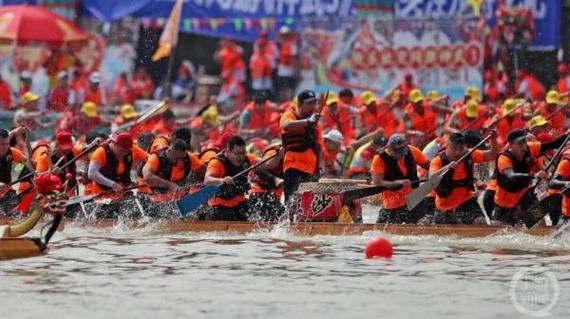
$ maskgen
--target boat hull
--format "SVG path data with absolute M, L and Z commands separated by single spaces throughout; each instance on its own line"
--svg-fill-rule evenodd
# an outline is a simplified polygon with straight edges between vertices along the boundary
M 8 260 L 24 258 L 34 257 L 42 255 L 46 253 L 46 247 L 44 246 L 39 238 L 0 238 L 0 260 Z
M 414 236 L 421 235 L 468 237 L 484 237 L 503 232 L 519 232 L 536 236 L 547 236 L 557 232 L 555 227 L 539 227 L 528 230 L 521 228 L 502 226 L 476 225 L 397 225 L 375 224 L 350 224 L 307 222 L 305 223 L 294 223 L 286 226 L 290 232 L 305 236 L 328 235 L 334 236 L 351 235 L 360 235 L 366 232 L 381 232 L 396 235 Z M 230 232 L 244 234 L 259 231 L 269 231 L 276 227 L 276 223 L 236 222 L 212 221 L 194 221 L 178 219 L 156 222 L 145 222 L 133 221 L 125 222 L 126 226 L 133 228 L 139 228 L 153 225 L 153 230 L 162 233 L 201 232 Z M 109 219 L 100 219 L 98 220 L 68 220 L 61 224 L 72 223 L 76 226 L 81 226 L 103 228 L 110 228 L 117 224 L 117 220 Z M 0 217 L 0 225 L 7 224 L 9 220 Z

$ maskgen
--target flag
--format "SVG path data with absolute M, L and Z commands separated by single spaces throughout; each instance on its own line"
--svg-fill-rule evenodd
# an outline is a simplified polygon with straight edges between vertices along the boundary
M 178 38 L 179 27 L 181 16 L 183 0 L 176 0 L 171 13 L 167 21 L 164 29 L 159 40 L 159 47 L 153 56 L 152 59 L 153 62 L 161 59 L 168 56 L 172 53 L 172 50 L 176 45 Z

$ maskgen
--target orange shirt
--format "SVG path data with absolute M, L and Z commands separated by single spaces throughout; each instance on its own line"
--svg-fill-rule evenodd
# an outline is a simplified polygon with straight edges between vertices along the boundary
M 528 189 L 528 187 L 522 190 L 515 193 L 511 193 L 497 185 L 494 200 L 495 200 L 495 204 L 505 208 L 514 208 L 526 192 Z M 513 166 L 511 159 L 504 155 L 499 155 L 497 162 L 497 169 L 502 173 L 508 168 L 512 168 Z M 540 156 L 540 151 L 541 143 L 537 142 L 529 142 L 528 145 L 529 152 L 532 159 L 535 160 Z
M 570 160 L 567 156 L 569 151 L 565 151 L 565 155 L 560 162 L 557 168 L 556 174 L 562 177 L 562 180 L 566 181 L 570 181 Z M 566 216 L 570 217 L 570 197 L 564 195 L 562 201 L 562 213 Z
M 90 160 L 92 162 L 96 162 L 102 167 L 106 165 L 107 161 L 105 149 L 104 147 L 98 147 L 93 153 Z M 133 165 L 137 162 L 144 162 L 147 158 L 147 153 L 138 146 L 134 145 L 131 151 L 132 157 Z M 124 161 L 122 158 L 118 160 L 118 164 L 115 172 L 119 175 L 124 173 L 126 168 Z M 98 194 L 104 191 L 101 187 L 94 182 L 90 182 L 92 194 Z
M 330 111 L 329 107 L 325 106 L 322 113 L 323 115 L 320 123 L 321 123 L 324 129 L 328 131 L 336 128 L 342 133 L 343 137 L 343 144 L 348 145 L 354 138 L 353 117 L 348 106 L 338 103 L 336 113 L 333 115 Z
M 508 135 L 512 130 L 517 129 L 521 129 L 525 128 L 525 122 L 520 111 L 518 111 L 511 117 L 507 117 L 502 119 L 496 124 L 497 134 L 497 140 L 500 145 L 504 145 L 507 143 L 507 139 Z
M 563 134 L 565 130 L 566 118 L 565 111 L 561 111 L 550 117 L 550 114 L 557 110 L 559 106 L 555 106 L 552 110 L 552 112 L 548 110 L 547 106 L 545 102 L 540 102 L 536 109 L 538 113 L 548 119 L 551 123 L 552 128 L 555 130 L 556 134 Z
M 422 115 L 421 115 L 415 111 L 413 104 L 409 103 L 405 108 L 405 113 L 409 119 L 411 125 L 410 129 L 419 131 L 428 134 L 433 135 L 435 131 L 437 126 L 436 119 L 436 115 L 427 101 L 424 101 L 423 105 L 424 111 Z
M 457 114 L 457 117 L 459 121 L 459 126 L 458 128 L 462 130 L 467 128 L 469 130 L 476 130 L 484 128 L 486 123 L 487 119 L 486 115 L 487 109 L 485 105 L 479 105 L 477 109 L 477 115 L 475 118 L 471 118 L 467 117 L 466 112 L 466 106 L 462 106 Z
M 367 133 L 372 132 L 380 127 L 382 127 L 384 131 L 384 136 L 388 138 L 390 136 L 398 130 L 399 121 L 395 119 L 393 112 L 388 111 L 389 105 L 382 103 L 376 102 L 376 109 L 375 113 L 370 112 L 366 106 L 362 106 L 360 110 L 360 116 L 362 123 L 365 128 Z
M 448 197 L 442 198 L 436 194 L 435 203 L 437 209 L 443 211 L 449 211 L 455 209 L 474 197 L 474 192 L 470 189 L 466 187 L 458 187 L 453 189 L 451 193 Z M 453 173 L 453 180 L 457 181 L 467 178 L 468 174 L 466 163 L 463 161 L 456 166 Z M 483 163 L 485 155 L 484 151 L 476 150 L 471 154 L 471 158 L 474 164 L 479 163 Z M 434 172 L 442 168 L 442 162 L 440 156 L 436 156 L 431 162 L 430 167 L 430 172 Z
M 41 154 L 38 158 L 36 166 L 36 172 L 38 173 L 45 172 L 51 169 L 52 165 L 57 164 L 51 162 L 51 157 L 48 150 L 47 154 L 46 152 L 45 152 Z M 71 150 L 73 151 L 73 155 L 74 157 L 80 154 L 82 149 L 76 146 Z M 65 164 L 65 159 L 58 165 L 59 166 Z
M 152 142 L 150 149 L 150 153 L 155 153 L 160 150 L 168 148 L 170 143 L 169 142 L 168 138 L 164 136 L 157 136 Z
M 178 182 L 185 178 L 184 173 L 184 161 L 180 161 L 175 164 L 172 167 L 171 175 L 169 180 L 172 182 Z M 144 166 L 144 169 L 148 169 L 154 173 L 158 172 L 160 168 L 160 163 L 159 158 L 157 154 L 151 154 Z M 198 157 L 195 154 L 188 152 L 188 156 L 191 164 L 190 170 L 193 171 L 198 170 L 202 163 Z
M 250 193 L 262 193 L 267 191 L 260 187 L 257 183 L 253 182 L 251 185 L 251 188 Z M 279 199 L 282 196 L 283 192 L 283 186 L 279 187 L 273 191 L 274 195 Z M 264 159 L 268 158 L 274 155 L 277 151 L 272 149 L 272 150 L 267 151 L 263 156 L 263 160 Z
M 284 171 L 291 169 L 295 169 L 299 170 L 308 174 L 314 174 L 316 170 L 317 166 L 317 156 L 312 149 L 308 149 L 302 152 L 286 151 L 284 157 Z M 283 128 L 288 122 L 293 121 L 298 119 L 293 111 L 288 111 L 283 114 L 280 121 L 281 131 L 282 135 L 284 132 Z M 320 128 L 317 125 L 316 133 L 319 145 L 323 145 L 324 144 Z
M 383 192 L 382 199 L 384 209 L 395 209 L 406 205 L 406 196 L 413 191 L 411 187 L 403 187 L 398 190 L 386 190 Z M 372 161 L 371 168 L 371 175 L 385 174 L 386 170 L 386 166 L 380 155 L 375 155 Z M 417 165 L 422 165 L 428 163 L 429 161 L 425 155 L 421 151 L 421 150 L 413 146 L 409 146 L 410 151 Z M 398 166 L 403 175 L 407 175 L 407 169 L 405 165 L 404 158 L 397 159 Z M 389 154 L 389 149 L 386 150 Z
M 246 200 L 245 195 L 239 195 L 231 199 L 225 199 L 217 197 L 213 197 L 208 201 L 208 205 L 212 207 L 214 206 L 231 207 L 235 207 Z M 225 168 L 221 161 L 215 158 L 209 161 L 206 171 L 206 174 L 217 178 L 222 178 L 226 176 Z M 256 161 L 256 157 L 248 152 L 247 157 L 249 161 L 252 166 Z

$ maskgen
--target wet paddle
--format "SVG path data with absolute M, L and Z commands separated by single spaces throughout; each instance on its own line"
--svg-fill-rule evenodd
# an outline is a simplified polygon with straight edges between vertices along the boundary
M 204 204 L 218 192 L 221 186 L 222 185 L 208 185 L 196 192 L 188 195 L 177 201 L 176 204 L 182 216 L 185 217 L 191 212 L 195 210 Z M 273 155 L 269 157 L 264 159 L 244 170 L 232 177 L 233 180 L 241 176 L 262 165 L 277 156 L 280 153 L 278 152 Z
M 406 197 L 406 202 L 408 210 L 412 210 L 414 208 L 431 192 L 437 188 L 443 178 L 444 175 L 452 169 L 448 167 L 440 170 L 430 175 L 428 180 L 417 188 Z M 493 130 L 491 133 L 481 141 L 481 142 L 471 149 L 464 155 L 460 159 L 455 162 L 460 163 L 466 159 L 476 150 L 490 139 L 495 133 Z
M 162 101 L 162 102 L 153 107 L 150 108 L 143 113 L 136 121 L 127 123 L 118 127 L 117 127 L 115 131 L 123 131 L 128 129 L 136 125 L 140 124 L 156 114 L 156 113 L 166 105 L 166 101 Z
M 114 190 L 110 190 L 98 194 L 88 195 L 81 196 L 73 198 L 67 201 L 64 206 L 66 207 L 90 201 L 116 192 L 112 191 Z M 135 185 L 128 187 L 127 187 L 120 192 L 120 193 L 129 191 L 147 186 L 146 184 L 138 184 L 140 185 Z

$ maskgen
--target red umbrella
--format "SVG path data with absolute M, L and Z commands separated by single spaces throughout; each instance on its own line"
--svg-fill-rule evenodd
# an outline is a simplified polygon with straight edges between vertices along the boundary
M 20 44 L 25 44 L 29 42 L 42 42 L 47 43 L 53 46 L 59 46 L 71 42 L 86 41 L 88 36 L 72 22 L 55 13 L 48 11 L 42 7 L 36 6 L 19 5 L 17 6 L 6 6 L 0 7 L 0 41 L 14 41 Z

